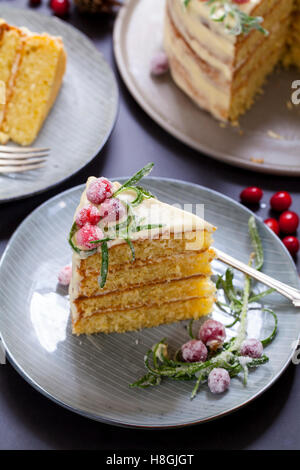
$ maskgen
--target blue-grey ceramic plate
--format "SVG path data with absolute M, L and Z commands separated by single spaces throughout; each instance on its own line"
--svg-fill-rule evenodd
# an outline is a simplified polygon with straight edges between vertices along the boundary
M 223 415 L 239 408 L 265 391 L 281 374 L 291 359 L 300 331 L 300 313 L 284 298 L 274 293 L 265 300 L 279 315 L 279 332 L 275 340 L 266 350 L 271 362 L 249 374 L 248 387 L 238 378 L 233 379 L 230 390 L 222 396 L 213 396 L 205 385 L 193 401 L 189 399 L 192 386 L 190 382 L 165 382 L 158 387 L 144 390 L 130 389 L 128 385 L 144 373 L 143 358 L 146 351 L 161 338 L 167 337 L 171 348 L 175 349 L 188 339 L 185 322 L 122 334 L 101 334 L 77 337 L 72 335 L 67 291 L 57 285 L 57 274 L 61 266 L 70 262 L 71 252 L 66 239 L 83 187 L 79 186 L 54 197 L 34 211 L 20 226 L 13 236 L 3 256 L 0 267 L 0 331 L 10 360 L 25 379 L 41 392 L 56 402 L 78 413 L 93 419 L 118 425 L 156 428 L 181 426 L 206 421 Z M 200 203 L 204 205 L 206 219 L 219 227 L 215 234 L 215 246 L 246 262 L 251 250 L 247 227 L 250 212 L 239 204 L 220 194 L 196 185 L 168 179 L 147 178 L 144 183 L 158 198 L 169 203 Z M 291 258 L 279 239 L 262 223 L 257 221 L 265 251 L 265 273 L 299 288 L 298 276 Z M 253 310 L 249 316 L 248 334 L 262 339 L 272 331 L 273 324 L 272 317 Z M 231 319 L 216 311 L 212 315 L 227 324 Z M 225 268 L 221 263 L 214 263 L 214 272 L 224 272 Z M 238 282 L 242 281 L 242 276 L 237 275 Z
M 10 24 L 28 27 L 31 31 L 44 32 L 62 37 L 67 53 L 67 67 L 60 93 L 37 138 L 33 145 L 37 147 L 51 147 L 51 152 L 45 167 L 24 174 L 18 173 L 6 175 L 0 175 L 0 203 L 32 195 L 50 188 L 63 181 L 78 171 L 94 158 L 104 145 L 110 134 L 116 119 L 118 104 L 118 90 L 114 74 L 102 55 L 94 46 L 88 38 L 76 29 L 55 17 L 48 17 L 29 10 L 22 10 L 13 8 L 9 5 L 0 3 L 0 17 L 5 18 Z

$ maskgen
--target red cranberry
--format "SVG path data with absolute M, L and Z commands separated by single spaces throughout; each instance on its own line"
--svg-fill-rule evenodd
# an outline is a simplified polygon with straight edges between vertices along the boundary
M 294 212 L 290 211 L 285 211 L 280 215 L 279 222 L 279 226 L 282 233 L 286 234 L 290 234 L 296 232 L 297 229 L 299 224 L 299 219 L 298 215 Z
M 89 201 L 93 203 L 98 205 L 105 201 L 108 198 L 112 196 L 113 192 L 113 186 L 111 182 L 105 178 L 101 177 L 91 183 L 88 187 L 86 192 L 87 198 Z
M 262 356 L 263 352 L 263 347 L 262 342 L 254 338 L 250 338 L 245 340 L 242 344 L 241 348 L 240 353 L 243 356 L 247 356 L 253 358 L 259 358 Z
M 50 7 L 57 16 L 64 16 L 69 12 L 70 4 L 69 0 L 51 0 L 50 3 Z
M 227 370 L 222 368 L 215 368 L 209 373 L 208 380 L 208 386 L 211 392 L 215 394 L 219 394 L 224 392 L 229 388 L 230 382 L 230 376 Z
M 286 236 L 282 241 L 292 256 L 295 256 L 299 250 L 300 244 L 299 245 L 299 241 L 296 237 L 292 236 Z
M 37 6 L 41 4 L 41 0 L 29 0 L 29 4 L 32 6 Z
M 63 267 L 58 274 L 58 280 L 59 284 L 66 286 L 68 286 L 70 283 L 72 275 L 72 267 L 71 265 L 67 265 Z
M 249 2 L 251 0 L 233 0 L 234 3 L 240 4 L 244 4 Z
M 75 236 L 78 247 L 84 250 L 90 249 L 94 249 L 95 248 L 101 244 L 101 242 L 97 243 L 90 243 L 93 241 L 100 240 L 104 238 L 104 235 L 102 231 L 98 226 L 89 224 L 90 223 L 86 223 L 81 229 L 77 231 Z
M 165 74 L 169 69 L 168 57 L 165 53 L 165 52 L 160 51 L 153 56 L 150 63 L 150 71 L 152 75 L 157 76 Z
M 96 206 L 92 205 L 93 204 L 89 204 L 82 207 L 82 208 L 78 213 L 76 217 L 76 223 L 78 227 L 83 227 L 86 223 L 90 223 L 91 225 L 95 225 L 99 222 L 101 217 L 99 211 Z
M 240 197 L 241 201 L 246 204 L 255 204 L 259 203 L 263 196 L 263 192 L 260 188 L 256 187 L 250 187 L 246 188 L 241 192 Z
M 126 213 L 126 209 L 123 203 L 117 198 L 113 198 L 109 199 L 106 199 L 101 205 L 99 211 L 100 209 L 100 215 L 103 220 L 104 223 L 115 222 L 122 218 Z
M 269 219 L 265 219 L 264 222 L 276 235 L 279 235 L 280 230 L 278 221 L 276 219 L 272 218 L 267 218 Z
M 279 191 L 272 196 L 270 200 L 270 204 L 272 209 L 278 212 L 281 212 L 286 210 L 290 207 L 292 203 L 292 199 L 289 193 L 285 191 Z
M 198 335 L 198 338 L 211 349 L 214 350 L 220 347 L 223 343 L 225 339 L 226 335 L 225 329 L 224 325 L 220 322 L 212 319 L 207 319 L 200 328 Z
M 181 350 L 182 356 L 185 362 L 203 362 L 206 360 L 207 356 L 207 349 L 203 342 L 200 340 L 193 339 L 182 345 Z

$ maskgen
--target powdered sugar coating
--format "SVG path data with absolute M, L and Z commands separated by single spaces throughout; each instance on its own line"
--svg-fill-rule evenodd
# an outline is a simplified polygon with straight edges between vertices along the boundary
M 99 209 L 101 218 L 103 223 L 115 222 L 122 218 L 126 213 L 126 209 L 123 203 L 117 198 L 111 198 L 113 199 L 108 199 L 104 201 L 101 205 Z
M 101 244 L 101 242 L 97 243 L 90 243 L 93 241 L 100 240 L 104 238 L 104 233 L 98 226 L 87 223 L 85 225 L 76 232 L 76 243 L 79 248 L 83 250 L 91 249 L 95 248 Z
M 58 274 L 58 283 L 64 286 L 68 286 L 70 283 L 72 275 L 72 266 L 69 264 L 63 267 L 62 267 Z
M 209 348 L 214 350 L 220 347 L 223 343 L 226 337 L 226 333 L 224 325 L 220 322 L 212 319 L 207 319 L 200 328 L 198 335 L 198 338 L 204 342 Z
M 259 358 L 262 356 L 263 352 L 263 347 L 262 342 L 254 338 L 250 338 L 245 340 L 242 344 L 241 348 L 240 353 L 243 356 L 247 356 L 253 358 Z
M 150 67 L 150 69 L 151 75 L 158 76 L 165 74 L 169 69 L 169 65 L 168 58 L 165 52 L 161 51 L 159 51 L 151 58 Z
M 87 189 L 86 194 L 88 200 L 94 204 L 98 205 L 102 203 L 106 199 L 112 196 L 113 192 L 113 186 L 111 182 L 105 178 L 101 177 L 91 183 L 90 184 Z
M 203 362 L 206 360 L 207 356 L 207 349 L 203 342 L 200 340 L 193 339 L 182 345 L 181 350 L 182 356 L 185 362 Z
M 83 227 L 86 223 L 90 223 L 91 225 L 95 225 L 99 222 L 101 217 L 98 209 L 95 205 L 89 204 L 88 204 L 81 208 L 76 217 L 76 223 L 79 228 Z
M 215 394 L 218 394 L 223 393 L 229 388 L 230 382 L 230 376 L 227 370 L 222 368 L 215 368 L 209 373 L 208 380 L 208 386 L 211 392 Z

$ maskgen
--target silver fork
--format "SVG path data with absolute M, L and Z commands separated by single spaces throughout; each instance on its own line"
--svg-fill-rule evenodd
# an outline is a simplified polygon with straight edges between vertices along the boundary
M 0 173 L 24 172 L 32 170 L 43 167 L 45 163 L 46 159 L 50 152 L 50 148 L 42 148 L 26 147 L 22 148 L 16 147 L 8 147 L 0 145 Z
M 296 289 L 261 272 L 234 258 L 218 249 L 215 249 L 216 254 L 218 259 L 231 267 L 235 268 L 262 283 L 274 289 L 281 294 L 291 300 L 295 307 L 300 307 L 300 290 Z

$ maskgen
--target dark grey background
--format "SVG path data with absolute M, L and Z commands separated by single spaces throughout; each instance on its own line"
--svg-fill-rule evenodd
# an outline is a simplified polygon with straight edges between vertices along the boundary
M 0 449 L 144 449 L 159 448 L 163 451 L 176 448 L 217 449 L 300 449 L 299 421 L 300 407 L 300 368 L 291 364 L 274 386 L 261 397 L 241 410 L 225 418 L 206 424 L 180 430 L 149 431 L 124 429 L 93 422 L 72 413 L 56 405 L 38 393 L 20 377 L 10 364 L 0 366 Z M 156 162 L 153 175 L 178 178 L 209 187 L 238 200 L 240 191 L 246 186 L 257 185 L 264 189 L 264 200 L 268 207 L 256 211 L 258 215 L 265 218 L 269 215 L 268 202 L 271 194 L 279 189 L 289 190 L 293 197 L 293 210 L 300 212 L 300 188 L 299 179 L 279 177 L 252 173 L 222 164 L 183 145 L 157 126 L 140 108 L 130 96 L 117 73 L 112 50 L 112 39 L 113 19 L 84 16 L 73 10 L 66 20 L 89 36 L 116 72 L 120 89 L 120 109 L 116 126 L 108 143 L 97 158 L 83 170 L 64 184 L 39 196 L 0 206 L 0 256 L 8 240 L 23 219 L 40 204 L 61 191 L 85 182 L 89 175 L 103 175 L 110 177 L 130 175 L 149 161 Z M 12 6 L 28 8 L 27 0 L 10 0 Z M 45 0 L 43 5 L 33 10 L 46 14 L 52 14 Z M 194 406 L 201 406 L 201 400 L 196 400 Z

